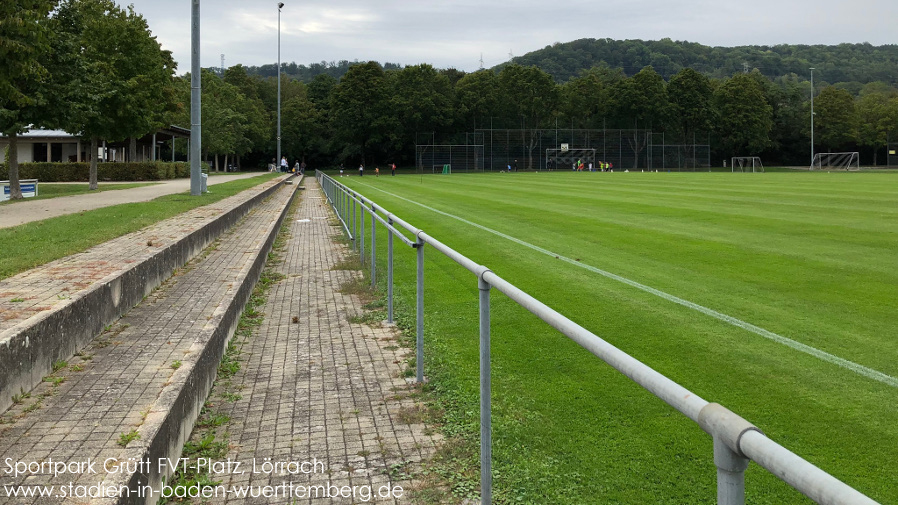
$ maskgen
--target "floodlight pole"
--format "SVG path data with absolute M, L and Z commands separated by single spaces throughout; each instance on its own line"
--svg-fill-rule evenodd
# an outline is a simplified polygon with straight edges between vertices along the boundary
M 200 0 L 192 0 L 192 31 L 191 100 L 191 127 L 190 150 L 191 196 L 198 196 L 202 194 L 201 155 L 201 76 L 200 53 Z
M 811 115 L 810 119 L 811 125 L 811 133 L 810 137 L 811 141 L 810 147 L 811 151 L 811 165 L 813 165 L 814 155 L 814 93 L 814 89 L 813 72 L 816 68 L 810 68 L 810 72 L 811 94 Z
M 278 53 L 277 76 L 278 83 L 277 90 L 277 149 L 276 166 L 278 170 L 280 170 L 281 164 L 281 79 L 280 46 L 281 10 L 285 3 L 278 3 Z

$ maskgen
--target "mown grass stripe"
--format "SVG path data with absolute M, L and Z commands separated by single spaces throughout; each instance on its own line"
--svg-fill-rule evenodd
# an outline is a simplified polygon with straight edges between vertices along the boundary
M 360 184 L 399 199 L 488 232 L 539 252 L 564 261 L 568 263 L 657 296 L 666 300 L 697 311 L 714 318 L 740 328 L 796 350 L 810 355 L 868 378 L 898 389 L 898 379 L 889 375 L 775 333 L 747 322 L 670 294 L 621 276 L 575 260 L 466 219 L 440 210 L 365 183 Z

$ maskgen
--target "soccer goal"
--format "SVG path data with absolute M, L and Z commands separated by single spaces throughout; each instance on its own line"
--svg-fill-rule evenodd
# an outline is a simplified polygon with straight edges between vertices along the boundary
M 433 165 L 432 168 L 434 174 L 451 174 L 451 164 L 445 164 L 441 165 Z
M 813 159 L 810 170 L 859 170 L 859 152 L 842 152 L 840 153 L 816 153 Z
M 559 170 L 572 170 L 577 162 L 580 161 L 587 167 L 592 163 L 595 169 L 595 160 L 596 148 L 563 148 L 559 149 L 549 148 L 546 151 L 546 166 Z
M 759 157 L 733 157 L 731 160 L 731 166 L 732 172 L 756 172 L 763 173 L 764 169 L 763 165 Z

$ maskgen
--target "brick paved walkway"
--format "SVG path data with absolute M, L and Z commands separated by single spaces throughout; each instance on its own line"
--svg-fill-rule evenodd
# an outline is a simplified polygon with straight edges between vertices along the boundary
M 329 223 L 333 215 L 314 178 L 305 179 L 306 190 L 291 226 L 292 236 L 278 270 L 287 277 L 271 288 L 267 304 L 261 309 L 266 317 L 257 334 L 245 343 L 242 350 L 247 359 L 234 382 L 241 384 L 241 399 L 229 406 L 230 459 L 243 462 L 248 471 L 254 459 L 259 466 L 269 457 L 273 461 L 322 461 L 326 470 L 307 475 L 224 474 L 223 485 L 279 485 L 291 482 L 297 486 L 356 486 L 357 493 L 365 493 L 364 485 L 376 492 L 382 485 L 401 486 L 408 491 L 411 483 L 401 479 L 432 454 L 439 435 L 432 435 L 414 414 L 418 406 L 402 393 L 411 387 L 400 376 L 400 362 L 405 351 L 395 345 L 396 334 L 389 328 L 350 323 L 348 318 L 362 313 L 360 298 L 338 292 L 340 285 L 361 275 L 358 271 L 333 269 L 350 255 L 348 247 L 336 241 L 341 229 Z M 213 503 L 363 503 L 362 494 L 353 499 L 309 498 L 310 492 L 297 492 L 290 498 L 239 499 L 233 496 Z M 371 503 L 405 503 L 409 501 L 373 497 Z
M 52 471 L 16 478 L 0 470 L 0 485 L 65 485 L 70 482 L 92 486 L 107 477 L 102 467 L 107 458 L 126 462 L 129 449 L 147 441 L 144 419 L 172 382 L 177 383 L 176 374 L 186 372 L 197 357 L 197 346 L 227 299 L 232 298 L 247 267 L 256 257 L 275 221 L 294 190 L 294 185 L 281 188 L 222 236 L 219 241 L 182 269 L 97 338 L 85 349 L 3 415 L 0 427 L 0 456 L 17 461 L 32 462 L 51 461 L 75 463 L 91 460 L 97 463 L 96 472 L 63 473 L 54 479 Z M 39 499 L 12 498 L 0 492 L 0 504 L 41 503 L 80 503 L 84 502 L 60 497 Z M 127 450 L 120 445 L 122 435 L 133 431 L 144 436 L 130 443 Z M 204 207 L 200 214 L 215 211 Z

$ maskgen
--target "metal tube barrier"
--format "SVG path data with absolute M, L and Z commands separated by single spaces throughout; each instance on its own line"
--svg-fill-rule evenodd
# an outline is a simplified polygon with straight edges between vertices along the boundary
M 389 212 L 369 199 L 318 172 L 319 180 L 329 180 L 339 190 L 358 200 L 363 213 L 369 205 L 372 216 L 372 235 L 375 229 L 375 213 L 385 214 L 387 221 L 380 220 L 391 233 L 406 238 L 392 226 L 398 225 L 417 237 L 413 247 L 417 249 L 416 360 L 417 383 L 423 382 L 423 293 L 424 289 L 423 248 L 427 243 L 478 277 L 480 300 L 481 463 L 481 503 L 485 505 L 491 502 L 491 441 L 489 319 L 489 291 L 494 288 L 635 382 L 696 423 L 712 437 L 718 478 L 718 505 L 743 505 L 745 501 L 744 473 L 751 460 L 819 504 L 849 504 L 872 505 L 876 502 L 770 439 L 749 422 L 720 405 L 708 402 L 582 327 L 497 275 Z M 372 236 L 372 263 L 374 263 L 374 240 Z M 393 264 L 390 253 L 388 269 Z M 359 231 L 364 234 L 364 224 Z
M 498 290 L 541 319 L 643 387 L 692 420 L 698 422 L 698 414 L 708 402 L 580 326 L 491 272 L 486 272 L 483 278 Z
M 353 231 L 351 231 L 348 225 L 342 216 L 341 207 L 342 209 L 342 191 L 336 192 L 334 187 L 332 186 L 328 189 L 324 189 L 324 192 L 331 206 L 334 210 L 337 217 L 347 234 L 350 240 L 354 240 L 354 236 Z M 326 188 L 323 184 L 321 188 Z

